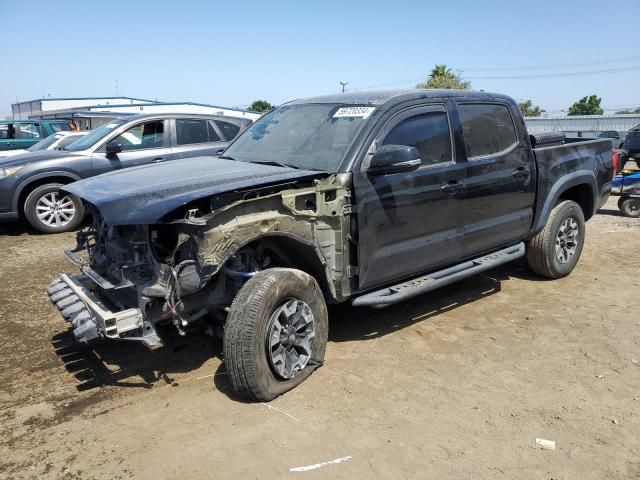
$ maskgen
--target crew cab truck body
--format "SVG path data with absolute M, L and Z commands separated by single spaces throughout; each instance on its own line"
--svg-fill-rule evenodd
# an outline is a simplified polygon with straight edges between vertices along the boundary
M 223 327 L 225 363 L 234 389 L 249 399 L 268 400 L 298 385 L 323 361 L 328 329 L 326 304 L 349 301 L 354 305 L 378 307 L 394 303 L 525 255 L 534 272 L 552 279 L 570 274 L 582 251 L 586 222 L 609 197 L 614 170 L 609 139 L 580 141 L 552 135 L 529 137 L 516 102 L 504 95 L 450 90 L 418 90 L 349 94 L 294 101 L 266 114 L 233 142 L 220 158 L 197 158 L 153 168 L 140 167 L 95 177 L 66 187 L 67 191 L 85 200 L 94 212 L 94 226 L 78 233 L 78 245 L 66 255 L 81 269 L 80 275 L 61 275 L 47 291 L 81 342 L 109 339 L 137 340 L 149 346 L 161 346 L 163 324 L 174 325 L 182 334 L 203 321 Z

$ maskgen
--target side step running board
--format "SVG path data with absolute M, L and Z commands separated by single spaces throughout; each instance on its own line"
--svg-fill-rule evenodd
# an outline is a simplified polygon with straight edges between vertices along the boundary
M 394 304 L 422 294 L 509 262 L 525 255 L 525 246 L 523 242 L 519 244 L 476 259 L 470 260 L 449 268 L 420 277 L 355 298 L 351 304 L 355 306 L 384 306 Z

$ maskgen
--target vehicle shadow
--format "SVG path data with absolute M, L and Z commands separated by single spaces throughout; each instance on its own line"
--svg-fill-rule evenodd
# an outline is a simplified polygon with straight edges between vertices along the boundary
M 379 309 L 367 308 L 358 308 L 345 305 L 334 306 L 331 310 L 330 316 L 329 341 L 338 342 L 359 340 L 364 341 L 379 338 L 406 328 L 416 323 L 423 322 L 472 302 L 501 292 L 501 282 L 515 276 L 524 276 L 529 277 L 529 272 L 523 268 L 516 265 L 511 265 L 477 275 L 440 289 L 425 294 L 405 302 Z
M 54 237 L 58 235 L 68 235 L 70 232 L 50 233 L 46 233 L 40 232 L 29 225 L 26 221 L 18 220 L 7 220 L 0 223 L 0 235 L 15 236 L 29 235 L 30 236 L 50 236 Z M 75 231 L 79 230 L 90 224 L 91 218 L 87 217 Z M 75 234 L 74 230 L 71 234 Z
M 179 385 L 171 375 L 195 370 L 213 357 L 223 360 L 222 342 L 197 331 L 182 338 L 172 327 L 166 327 L 161 333 L 165 342 L 164 348 L 150 350 L 136 342 L 119 341 L 101 343 L 91 347 L 82 346 L 76 343 L 70 330 L 59 333 L 52 338 L 53 348 L 69 372 L 80 382 L 76 387 L 80 392 L 107 386 L 150 389 L 156 382 L 174 386 Z M 420 322 L 428 321 L 440 315 L 477 300 L 501 292 L 501 282 L 513 278 L 532 280 L 542 280 L 530 272 L 522 263 L 514 263 L 475 276 L 408 301 L 382 309 L 358 308 L 346 304 L 331 306 L 329 310 L 330 325 L 329 342 L 366 341 L 382 337 Z M 220 362 L 213 379 L 216 388 L 233 400 L 242 401 L 231 390 L 224 363 Z
M 180 337 L 169 328 L 163 335 L 165 346 L 151 351 L 140 343 L 123 341 L 104 342 L 91 347 L 76 343 L 70 330 L 56 334 L 51 340 L 55 352 L 63 362 L 67 371 L 74 375 L 79 382 L 76 388 L 81 391 L 108 386 L 149 389 L 159 382 L 174 386 L 178 385 L 171 374 L 193 371 L 215 356 L 222 358 L 222 349 L 221 342 L 199 332 L 185 337 Z
M 39 233 L 25 222 L 23 222 L 16 220 L 10 220 L 4 221 L 0 224 L 0 234 L 3 235 L 13 236 L 32 235 L 38 235 Z
M 620 217 L 624 217 L 624 216 L 620 210 L 614 209 L 598 209 L 597 214 L 607 215 Z

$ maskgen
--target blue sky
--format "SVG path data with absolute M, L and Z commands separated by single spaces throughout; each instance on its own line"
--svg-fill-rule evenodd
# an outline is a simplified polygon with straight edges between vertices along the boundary
M 445 63 L 471 80 L 473 88 L 509 94 L 518 99 L 531 98 L 548 111 L 565 109 L 583 95 L 599 94 L 605 107 L 640 106 L 640 52 L 637 48 L 637 25 L 624 27 L 625 19 L 636 24 L 640 16 L 640 0 L 515 2 L 499 1 L 404 2 L 400 0 L 380 2 L 318 1 L 153 1 L 65 2 L 39 1 L 21 2 L 0 0 L 0 30 L 5 46 L 1 68 L 0 117 L 10 113 L 10 103 L 48 96 L 54 97 L 114 95 L 117 79 L 120 95 L 169 101 L 190 101 L 229 106 L 244 106 L 259 98 L 278 104 L 294 98 L 337 92 L 341 81 L 349 81 L 348 89 L 412 87 L 426 76 L 435 63 Z M 636 68 L 635 70 L 571 77 L 531 78 L 540 75 Z M 514 76 L 526 78 L 488 79 L 497 76 Z

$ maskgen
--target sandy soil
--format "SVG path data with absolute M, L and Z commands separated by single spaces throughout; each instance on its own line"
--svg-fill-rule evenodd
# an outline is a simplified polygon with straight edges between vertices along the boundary
M 0 248 L 0 479 L 165 479 L 282 478 L 621 479 L 640 478 L 640 323 L 638 295 L 640 257 L 632 255 L 640 237 L 640 221 L 620 217 L 613 199 L 588 225 L 588 238 L 579 266 L 569 278 L 543 282 L 518 263 L 382 311 L 358 310 L 344 306 L 332 309 L 327 361 L 305 384 L 267 405 L 244 403 L 230 397 L 219 344 L 206 337 L 175 338 L 165 348 L 151 352 L 132 344 L 109 343 L 87 351 L 73 345 L 64 323 L 43 292 L 56 273 L 73 270 L 62 257 L 61 248 L 72 244 L 72 235 L 36 236 L 19 226 L 1 225 Z M 536 437 L 556 441 L 556 451 L 535 448 Z M 293 469 L 337 459 L 344 459 L 305 472 Z

